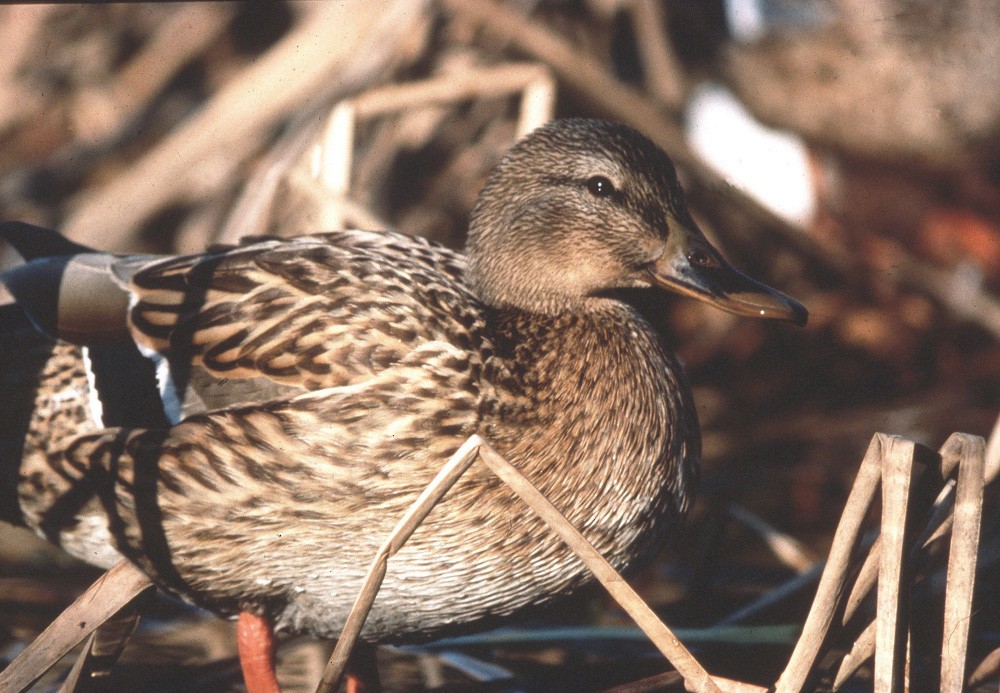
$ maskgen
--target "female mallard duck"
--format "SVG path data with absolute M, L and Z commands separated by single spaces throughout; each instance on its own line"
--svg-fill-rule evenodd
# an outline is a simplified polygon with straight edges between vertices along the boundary
M 472 213 L 466 255 L 399 233 L 351 231 L 255 242 L 194 256 L 162 258 L 99 255 L 22 223 L 2 226 L 3 235 L 30 261 L 1 275 L 17 305 L 5 308 L 8 346 L 34 328 L 58 339 L 43 354 L 18 346 L 19 369 L 32 366 L 37 392 L 4 434 L 18 453 L 4 462 L 17 483 L 6 512 L 83 560 L 107 567 L 125 555 L 163 588 L 221 614 L 256 613 L 281 630 L 337 637 L 371 557 L 403 512 L 466 437 L 479 433 L 521 470 L 619 570 L 652 554 L 691 503 L 700 445 L 694 407 L 679 365 L 638 311 L 613 291 L 624 288 L 664 289 L 690 295 L 740 315 L 805 321 L 802 305 L 736 272 L 706 240 L 686 210 L 672 163 L 651 141 L 623 125 L 576 119 L 550 123 L 519 142 L 491 174 Z M 472 468 L 393 561 L 361 637 L 373 641 L 419 638 L 509 615 L 568 592 L 590 578 L 578 559 L 496 478 Z

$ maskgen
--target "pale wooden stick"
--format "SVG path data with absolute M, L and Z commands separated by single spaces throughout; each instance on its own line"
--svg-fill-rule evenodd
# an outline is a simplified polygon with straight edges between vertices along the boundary
M 821 578 L 801 635 L 786 667 L 776 685 L 776 693 L 800 692 L 812 670 L 821 646 L 831 624 L 843 589 L 852 554 L 859 537 L 862 522 L 872 503 L 879 486 L 882 458 L 890 437 L 883 434 L 876 434 L 871 441 L 838 525 L 825 570 Z
M 968 684 L 970 689 L 979 685 L 1000 673 L 1000 647 L 989 652 L 972 673 L 969 678 Z
M 844 614 L 841 619 L 842 624 L 846 625 L 854 615 L 862 603 L 869 595 L 877 582 L 882 541 L 879 535 L 870 546 L 864 561 L 845 602 Z
M 277 143 L 269 149 L 234 204 L 216 239 L 220 243 L 235 243 L 244 237 L 266 233 L 275 198 L 282 182 L 316 138 L 322 124 L 315 114 L 311 120 L 303 114 L 289 128 L 288 133 L 281 137 Z
M 481 26 L 490 33 L 507 39 L 518 49 L 549 66 L 564 83 L 582 94 L 606 113 L 642 131 L 667 151 L 680 165 L 702 167 L 688 148 L 684 135 L 651 100 L 634 88 L 617 79 L 596 59 L 575 49 L 569 42 L 554 34 L 540 24 L 527 19 L 509 6 L 484 0 L 443 0 L 442 4 L 449 13 Z
M 882 486 L 883 490 L 881 531 L 882 545 L 878 581 L 874 689 L 876 693 L 893 693 L 907 689 L 906 678 L 906 652 L 908 625 L 909 576 L 907 567 L 906 532 L 911 482 L 913 475 L 913 443 L 894 436 L 887 438 L 884 457 Z
M 713 626 L 737 625 L 768 609 L 793 595 L 804 591 L 819 580 L 825 564 L 817 562 L 807 571 L 796 575 L 777 587 L 768 591 L 753 601 L 739 608 L 722 619 L 715 622 Z
M 666 22 L 665 8 L 661 0 L 636 0 L 629 9 L 638 46 L 647 77 L 646 81 L 649 91 L 660 101 L 670 108 L 680 111 L 684 105 L 686 87 L 684 72 L 676 58 L 669 43 Z
M 554 114 L 556 95 L 556 84 L 554 79 L 547 69 L 540 68 L 539 73 L 527 84 L 522 92 L 516 131 L 515 136 L 519 139 L 552 119 Z
M 984 488 L 985 441 L 977 436 L 963 435 L 962 458 L 960 463 L 954 512 L 954 524 L 950 546 L 944 609 L 944 625 L 941 678 L 941 691 L 963 691 L 969 628 L 978 552 Z
M 986 458 L 986 463 L 984 475 L 986 484 L 989 484 L 1000 475 L 1000 417 L 999 415 L 988 440 L 985 454 Z
M 522 92 L 540 80 L 552 80 L 545 67 L 534 63 L 511 63 L 494 67 L 475 68 L 416 82 L 390 85 L 370 90 L 352 99 L 359 118 L 435 103 L 451 103 L 467 99 L 497 97 L 516 92 Z
M 863 600 L 869 595 L 877 580 L 879 555 L 881 550 L 881 540 L 879 536 L 873 543 L 846 602 L 842 621 L 845 625 L 853 616 Z M 954 488 L 949 481 L 935 500 L 927 525 L 915 544 L 914 551 L 918 551 L 935 540 L 950 528 L 950 521 L 954 499 Z M 963 434 L 952 434 L 939 451 L 941 458 L 941 477 L 946 479 L 952 475 L 958 465 L 963 445 Z
M 372 562 L 362 588 L 357 597 L 317 688 L 317 693 L 332 693 L 339 685 L 350 654 L 356 642 L 386 573 L 388 559 L 398 551 L 449 489 L 475 461 L 482 438 L 474 435 L 469 438 L 451 457 L 400 520 L 379 549 Z
M 140 595 L 153 587 L 148 577 L 132 564 L 123 560 L 103 575 L 53 621 L 0 675 L 0 691 L 25 691 L 62 657 L 110 618 Z

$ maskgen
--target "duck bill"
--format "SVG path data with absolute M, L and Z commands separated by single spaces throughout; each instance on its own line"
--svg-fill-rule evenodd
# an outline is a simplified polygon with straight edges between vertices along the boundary
M 805 325 L 808 315 L 806 308 L 794 299 L 751 278 L 736 270 L 698 232 L 685 229 L 671 229 L 672 245 L 650 269 L 651 281 L 655 286 L 700 300 L 737 315 L 768 319 L 786 320 L 800 326 Z

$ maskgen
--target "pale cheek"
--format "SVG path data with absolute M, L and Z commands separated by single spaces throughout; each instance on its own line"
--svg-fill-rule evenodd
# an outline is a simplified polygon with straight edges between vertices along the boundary
M 577 291 L 582 294 L 587 293 L 595 289 L 612 285 L 617 283 L 618 277 L 612 271 L 617 265 L 607 258 L 596 258 L 592 255 L 580 254 L 575 255 L 563 254 L 554 265 L 549 263 L 550 268 L 554 266 L 560 267 L 558 272 L 548 271 L 549 280 L 567 287 L 575 287 Z

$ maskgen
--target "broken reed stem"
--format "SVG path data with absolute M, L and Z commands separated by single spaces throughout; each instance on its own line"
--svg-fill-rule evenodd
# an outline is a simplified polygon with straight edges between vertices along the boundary
M 324 672 L 316 693 L 331 693 L 340 683 L 347 661 L 370 610 L 387 570 L 388 559 L 400 549 L 433 508 L 474 462 L 477 456 L 533 510 L 540 516 L 581 559 L 608 591 L 684 678 L 689 690 L 709 693 L 721 690 L 698 662 L 618 573 L 551 503 L 518 471 L 478 435 L 472 435 L 452 456 L 435 478 L 425 489 L 397 525 L 377 553 Z M 765 689 L 733 682 L 726 690 L 751 692 Z
M 907 651 L 909 615 L 909 566 L 906 553 L 906 540 L 907 518 L 910 508 L 910 489 L 912 484 L 914 443 L 893 436 L 886 438 L 883 459 L 881 545 L 878 581 L 874 689 L 878 693 L 893 693 L 907 689 Z
M 103 683 L 105 684 L 126 645 L 138 626 L 141 617 L 137 607 L 138 597 L 117 614 L 97 628 L 88 638 L 69 673 L 59 688 L 59 693 L 72 693 L 78 690 L 95 690 Z
M 956 500 L 954 482 L 948 481 L 933 504 L 926 525 L 910 551 L 911 560 L 915 560 L 932 544 L 952 530 L 953 512 Z M 846 602 L 842 622 L 845 626 L 876 584 L 881 550 L 881 536 L 872 545 Z M 856 640 L 851 650 L 839 664 L 833 687 L 836 691 L 852 676 L 863 663 L 875 654 L 875 621 L 873 620 Z M 962 460 L 969 450 L 974 450 L 978 437 L 955 432 L 938 451 L 941 457 L 941 477 L 947 479 L 953 474 L 956 468 L 961 469 Z
M 127 561 L 122 561 L 105 573 L 65 610 L 4 670 L 0 674 L 0 691 L 13 691 L 18 692 L 26 690 L 60 659 L 104 623 L 153 586 L 149 578 L 136 567 Z
M 555 80 L 544 66 L 534 63 L 512 63 L 493 67 L 475 68 L 428 79 L 378 87 L 340 102 L 333 108 L 325 126 L 313 171 L 314 177 L 328 189 L 330 200 L 320 218 L 320 226 L 328 229 L 347 228 L 349 223 L 359 222 L 363 228 L 371 227 L 371 222 L 358 215 L 359 208 L 350 216 L 345 212 L 350 188 L 356 125 L 359 120 L 389 113 L 441 103 L 453 103 L 476 98 L 497 98 L 521 91 L 521 105 L 517 128 L 518 138 L 552 119 L 555 102 Z
M 802 689 L 813 667 L 820 649 L 833 619 L 837 604 L 843 589 L 852 554 L 859 537 L 862 522 L 873 501 L 880 482 L 884 449 L 888 442 L 888 436 L 877 434 L 871 440 L 837 528 L 827 563 L 822 575 L 801 635 L 786 667 L 776 685 L 776 693 L 796 693 Z
M 363 118 L 394 111 L 437 103 L 451 103 L 476 98 L 497 98 L 517 92 L 522 92 L 538 81 L 552 82 L 552 78 L 545 66 L 535 63 L 509 63 L 500 66 L 473 68 L 424 80 L 373 88 L 351 99 L 358 118 Z
M 443 0 L 442 5 L 447 13 L 481 27 L 487 32 L 510 42 L 517 49 L 548 66 L 562 82 L 581 94 L 608 115 L 645 133 L 668 152 L 678 165 L 696 167 L 703 172 L 704 167 L 691 152 L 680 128 L 670 121 L 662 110 L 637 89 L 616 78 L 601 62 L 581 51 L 540 23 L 529 19 L 506 5 L 485 0 Z
M 843 685 L 858 669 L 865 662 L 872 657 L 875 647 L 876 620 L 872 620 L 855 640 L 854 645 L 841 661 L 835 676 L 832 688 L 835 692 L 840 689 Z
M 945 597 L 941 679 L 940 688 L 945 691 L 963 690 L 969 629 L 978 552 L 983 503 L 985 456 L 985 440 L 976 436 L 963 436 L 963 442 L 954 509 L 954 523 L 950 546 Z
M 920 492 L 916 494 L 918 499 L 929 497 L 931 490 L 936 493 L 923 531 L 913 545 L 912 553 L 917 553 L 948 530 L 954 501 L 954 485 L 949 479 L 958 467 L 965 434 L 956 433 L 951 435 L 939 451 L 940 459 L 940 475 L 924 474 L 920 481 Z M 877 537 L 870 548 L 846 602 L 841 623 L 846 624 L 853 617 L 863 600 L 870 594 L 877 580 L 879 559 L 882 542 L 881 537 Z M 940 479 L 945 481 L 943 489 L 939 486 Z M 915 511 L 924 512 L 921 508 L 917 507 Z

